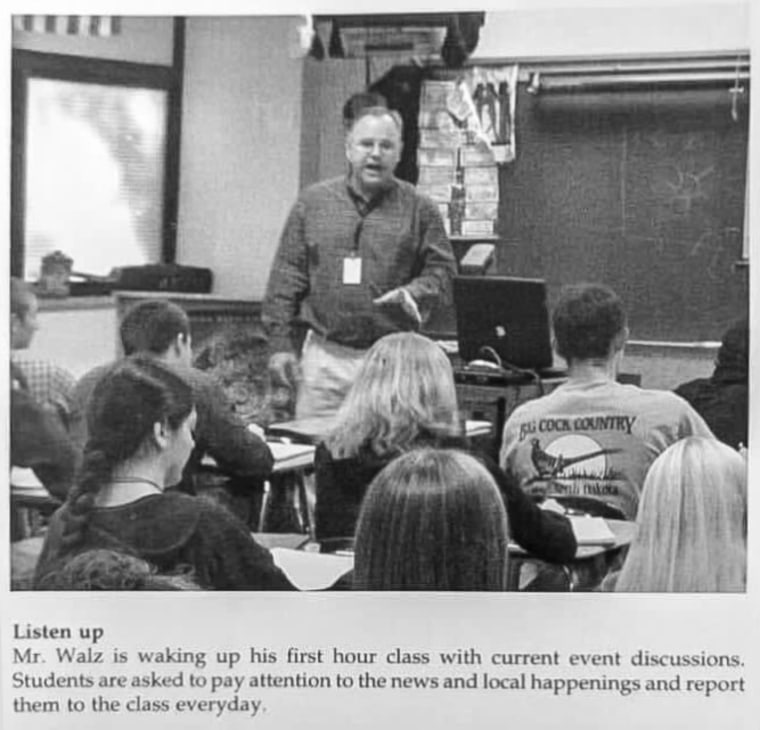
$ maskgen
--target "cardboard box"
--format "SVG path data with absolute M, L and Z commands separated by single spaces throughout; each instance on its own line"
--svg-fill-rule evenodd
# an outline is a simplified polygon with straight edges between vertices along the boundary
M 419 185 L 418 183 L 417 188 L 418 192 L 430 198 L 435 202 L 440 203 L 448 203 L 451 199 L 451 185 Z
M 421 130 L 428 129 L 448 132 L 452 134 L 461 132 L 454 119 L 451 115 L 448 110 L 443 107 L 429 107 L 427 108 L 421 108 L 418 117 L 418 125 Z
M 421 167 L 425 166 L 446 167 L 455 168 L 457 164 L 457 149 L 424 148 L 420 147 L 417 152 L 418 165 Z
M 442 129 L 438 128 L 433 129 L 427 128 L 423 128 L 419 130 L 419 139 L 418 146 L 422 148 L 445 148 L 454 149 L 459 147 L 463 142 L 463 136 L 459 130 L 455 128 Z
M 494 201 L 492 202 L 480 202 L 466 203 L 464 215 L 466 219 L 496 220 L 498 216 L 498 202 Z
M 420 106 L 440 106 L 445 107 L 447 96 L 455 90 L 457 84 L 453 81 L 423 81 L 420 97 Z
M 498 169 L 495 165 L 490 167 L 464 167 L 464 182 L 465 186 L 476 185 L 485 185 L 498 186 Z
M 465 201 L 469 203 L 488 202 L 493 201 L 498 203 L 499 197 L 499 192 L 498 185 L 470 185 L 465 187 Z
M 494 235 L 494 220 L 468 220 L 466 219 L 462 221 L 462 235 L 474 237 L 485 235 Z
M 456 167 L 442 167 L 420 166 L 419 170 L 418 185 L 440 185 L 445 184 L 450 185 L 456 183 Z
M 460 158 L 462 167 L 473 167 L 484 166 L 489 167 L 495 165 L 495 159 L 491 150 L 486 147 L 477 145 L 475 146 L 463 146 L 460 150 Z

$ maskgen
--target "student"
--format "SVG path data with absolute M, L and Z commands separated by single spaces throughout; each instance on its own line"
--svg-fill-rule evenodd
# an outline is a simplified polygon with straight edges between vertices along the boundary
M 192 492 L 192 480 L 204 454 L 210 455 L 222 471 L 234 476 L 262 480 L 270 474 L 273 466 L 272 454 L 263 439 L 249 431 L 237 414 L 222 388 L 212 376 L 193 367 L 189 318 L 181 307 L 165 300 L 147 300 L 134 305 L 124 316 L 120 325 L 120 336 L 124 352 L 128 356 L 137 353 L 151 357 L 177 370 L 192 386 L 197 412 L 197 422 L 195 428 L 195 447 L 185 473 L 185 481 Z M 83 447 L 87 437 L 86 409 L 95 386 L 114 365 L 108 364 L 97 367 L 83 376 L 77 384 L 74 395 L 75 408 L 72 417 L 72 434 L 76 443 Z
M 39 326 L 37 321 L 38 301 L 33 289 L 25 282 L 15 277 L 10 278 L 10 334 L 11 360 L 23 376 L 30 396 L 43 407 L 56 410 L 64 425 L 67 426 L 72 404 L 72 395 L 76 380 L 68 371 L 54 363 L 29 356 L 27 351 Z
M 189 566 L 202 588 L 226 590 L 277 590 L 293 588 L 285 576 L 274 564 L 270 553 L 254 541 L 247 528 L 224 508 L 208 500 L 165 489 L 178 481 L 192 449 L 196 418 L 191 388 L 179 375 L 155 359 L 137 357 L 118 365 L 103 377 L 93 391 L 88 410 L 89 435 L 78 482 L 70 491 L 66 502 L 52 517 L 36 573 L 36 583 L 43 582 L 48 574 L 60 568 L 69 559 L 88 549 L 105 548 L 133 554 L 154 564 L 162 572 L 171 572 L 180 567 Z
M 749 389 L 748 380 L 749 358 L 749 329 L 748 320 L 744 319 L 734 325 L 724 334 L 713 374 L 710 378 L 693 380 L 679 386 L 675 392 L 689 402 L 705 420 L 717 438 L 735 449 L 748 444 L 748 417 Z
M 50 494 L 60 500 L 64 500 L 74 479 L 77 463 L 77 452 L 57 411 L 45 408 L 35 401 L 28 389 L 24 376 L 15 364 L 11 363 L 10 416 L 10 466 L 32 469 L 37 477 Z
M 504 428 L 500 462 L 503 468 L 516 476 L 524 489 L 532 495 L 582 499 L 607 517 L 635 518 L 640 492 L 647 470 L 658 454 L 675 441 L 690 435 L 713 436 L 702 418 L 681 398 L 670 392 L 644 389 L 616 382 L 617 370 L 628 335 L 625 312 L 621 301 L 610 288 L 598 284 L 581 284 L 563 288 L 553 314 L 555 350 L 568 364 L 568 380 L 548 395 L 523 404 L 511 413 Z
M 746 462 L 737 452 L 716 439 L 691 437 L 673 444 L 655 460 L 646 477 L 637 519 L 637 532 L 614 589 L 619 592 L 740 592 L 745 590 L 746 570 Z
M 361 590 L 498 591 L 506 589 L 509 538 L 506 513 L 496 483 L 483 465 L 470 455 L 454 450 L 413 450 L 393 461 L 376 476 L 369 488 L 360 513 L 355 544 L 354 589 Z
M 424 446 L 447 448 L 468 449 L 467 440 L 462 436 L 452 370 L 447 356 L 433 341 L 414 333 L 396 333 L 382 338 L 371 348 L 339 413 L 333 430 L 324 443 L 318 446 L 315 456 L 316 495 L 316 535 L 319 540 L 353 535 L 360 506 L 367 487 L 380 470 L 394 458 L 410 450 Z M 541 510 L 493 462 L 482 457 L 503 495 L 513 539 L 535 556 L 549 561 L 564 562 L 574 557 L 577 546 L 570 523 L 564 516 Z

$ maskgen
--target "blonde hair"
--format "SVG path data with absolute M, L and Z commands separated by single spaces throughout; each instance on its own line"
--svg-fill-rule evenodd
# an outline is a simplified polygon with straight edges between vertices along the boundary
M 701 437 L 690 437 L 674 443 L 656 459 L 647 474 L 637 516 L 637 533 L 616 585 L 618 592 L 740 592 L 745 590 L 746 572 L 746 463 L 740 454 L 718 440 Z
M 373 480 L 362 504 L 355 541 L 354 588 L 360 590 L 506 590 L 508 558 L 508 525 L 505 507 L 496 483 L 485 467 L 472 456 L 455 450 L 420 449 L 411 451 L 390 462 Z
M 421 335 L 406 332 L 388 335 L 377 341 L 367 354 L 356 379 L 336 417 L 336 424 L 326 441 L 329 449 L 338 458 L 351 458 L 366 449 L 380 457 L 402 453 L 412 448 L 420 435 L 434 435 L 449 436 L 461 433 L 455 387 L 451 366 L 447 357 L 438 345 Z

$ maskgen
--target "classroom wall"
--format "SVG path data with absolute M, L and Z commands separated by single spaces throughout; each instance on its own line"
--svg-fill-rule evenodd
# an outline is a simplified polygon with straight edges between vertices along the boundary
M 40 33 L 32 33 L 14 29 L 12 36 L 12 44 L 14 48 L 47 53 L 56 53 L 79 56 L 164 65 L 172 65 L 173 31 L 173 19 L 169 17 L 153 17 L 121 16 L 121 34 L 108 37 L 97 37 Z
M 506 0 L 510 10 L 487 11 L 477 47 L 470 58 L 472 63 L 482 60 L 613 56 L 617 57 L 653 54 L 703 53 L 749 49 L 749 0 L 668 0 L 656 5 L 651 2 L 629 3 L 629 7 L 604 7 L 614 4 L 614 0 L 591 0 L 585 7 L 567 8 L 568 0 Z M 305 185 L 336 174 L 345 168 L 343 137 L 340 127 L 340 100 L 363 88 L 365 73 L 364 60 L 353 59 L 316 61 L 308 58 L 305 63 L 303 95 L 304 119 L 320 119 L 318 126 L 302 129 L 301 148 L 301 184 Z M 388 64 L 373 60 L 369 65 L 370 82 L 375 81 L 387 70 Z
M 73 300 L 71 304 L 61 309 L 49 309 L 47 302 L 42 303 L 38 318 L 39 328 L 26 354 L 30 357 L 54 362 L 67 370 L 78 378 L 94 367 L 115 358 L 117 337 L 115 303 L 98 299 L 97 303 L 90 302 L 88 306 L 81 306 Z
M 260 298 L 264 292 L 268 271 L 282 226 L 299 188 L 299 146 L 301 123 L 302 58 L 297 55 L 297 27 L 304 22 L 297 16 L 205 17 L 194 16 L 187 19 L 177 246 L 177 262 L 210 267 L 215 276 L 214 293 L 232 297 Z M 172 59 L 172 17 L 122 17 L 122 34 L 107 38 L 64 36 L 13 31 L 13 48 L 168 65 Z
M 590 7 L 569 8 L 545 7 L 553 3 L 536 3 L 539 7 L 522 7 L 507 11 L 487 12 L 478 45 L 471 57 L 472 61 L 482 58 L 514 58 L 580 56 L 617 56 L 633 54 L 712 52 L 749 48 L 749 2 L 745 0 L 729 0 L 711 3 L 692 2 L 644 3 L 627 7 L 604 7 L 604 3 L 589 3 Z
M 302 19 L 295 17 L 190 17 L 187 24 L 177 255 L 177 262 L 210 267 L 214 273 L 214 293 L 228 297 L 262 298 L 270 265 L 286 217 L 299 189 L 299 146 L 301 123 L 302 59 L 294 56 L 292 40 Z

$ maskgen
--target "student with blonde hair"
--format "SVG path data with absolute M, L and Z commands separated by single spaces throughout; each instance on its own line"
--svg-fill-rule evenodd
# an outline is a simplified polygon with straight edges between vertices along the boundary
M 470 450 L 460 422 L 452 369 L 447 356 L 434 342 L 418 334 L 406 332 L 387 335 L 373 345 L 362 364 L 353 385 L 339 411 L 332 431 L 324 443 L 319 445 L 315 457 L 316 483 L 316 537 L 321 542 L 331 539 L 352 537 L 363 497 L 371 481 L 390 461 L 412 450 L 424 447 Z M 543 511 L 504 474 L 493 461 L 483 456 L 482 460 L 501 490 L 513 538 L 532 554 L 549 561 L 561 562 L 574 558 L 576 543 L 569 521 L 561 515 Z
M 361 590 L 499 591 L 506 589 L 509 539 L 506 513 L 497 485 L 485 467 L 473 457 L 457 450 L 420 449 L 412 451 L 393 461 L 377 475 L 370 486 L 360 512 L 355 546 L 354 589 Z
M 739 453 L 716 439 L 690 437 L 674 443 L 655 460 L 646 477 L 637 517 L 638 531 L 615 586 L 617 592 L 740 592 L 746 589 L 746 461 Z

